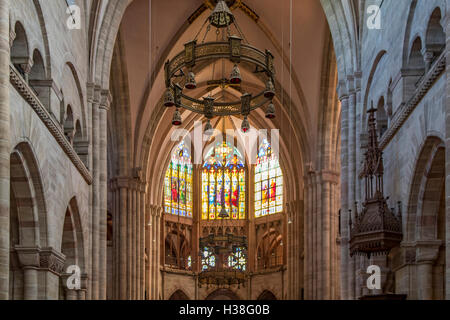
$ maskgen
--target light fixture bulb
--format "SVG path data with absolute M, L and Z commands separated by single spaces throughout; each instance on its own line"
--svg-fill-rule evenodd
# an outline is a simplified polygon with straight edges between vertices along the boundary
M 269 99 L 272 99 L 275 95 L 275 89 L 274 85 L 272 81 L 272 79 L 269 79 L 266 84 L 266 88 L 264 94 L 265 97 Z
M 241 128 L 242 132 L 247 133 L 250 129 L 249 120 L 248 122 L 247 116 L 245 116 L 243 121 L 242 124 Z
M 230 83 L 233 84 L 240 84 L 242 81 L 240 70 L 237 64 L 235 64 L 232 70 L 230 78 Z
M 208 119 L 206 124 L 205 127 L 204 134 L 208 136 L 211 136 L 212 134 L 213 128 L 211 124 L 210 119 Z
M 196 89 L 197 87 L 197 86 L 195 78 L 195 74 L 191 71 L 187 74 L 186 79 L 185 88 L 191 90 Z
M 175 105 L 174 96 L 171 89 L 169 88 L 167 88 L 164 98 L 164 106 L 167 107 L 173 107 Z
M 265 117 L 268 119 L 274 119 L 276 117 L 275 112 L 275 107 L 272 101 L 268 106 L 268 108 L 267 108 Z
M 177 108 L 175 112 L 173 117 L 172 124 L 175 126 L 180 126 L 182 123 L 181 113 L 180 112 L 178 108 Z

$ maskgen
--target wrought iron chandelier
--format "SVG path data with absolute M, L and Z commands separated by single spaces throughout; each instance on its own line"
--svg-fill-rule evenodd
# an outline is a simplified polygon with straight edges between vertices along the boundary
M 202 264 L 202 270 L 199 274 L 198 279 L 200 288 L 202 285 L 211 286 L 209 285 L 221 287 L 236 285 L 240 287 L 241 285 L 245 287 L 248 278 L 247 267 L 247 238 L 244 236 L 237 236 L 229 233 L 223 235 L 211 234 L 206 237 L 200 238 L 199 246 L 200 250 L 200 257 Z
M 275 95 L 274 78 L 275 74 L 274 65 L 274 57 L 268 50 L 262 51 L 250 45 L 239 27 L 235 18 L 225 1 L 219 0 L 215 8 L 202 26 L 194 39 L 186 43 L 183 51 L 179 53 L 165 64 L 165 79 L 166 91 L 163 104 L 167 107 L 176 107 L 173 117 L 172 124 L 179 127 L 182 123 L 180 108 L 204 115 L 207 120 L 205 131 L 212 130 L 210 120 L 217 116 L 242 115 L 243 119 L 241 130 L 245 133 L 250 129 L 248 118 L 250 112 L 267 104 L 266 118 L 271 119 L 275 118 L 275 110 L 273 99 Z M 206 85 L 225 87 L 233 87 L 242 92 L 242 79 L 239 64 L 245 64 L 250 70 L 254 68 L 254 73 L 264 73 L 266 77 L 265 89 L 253 96 L 247 92 L 243 93 L 240 100 L 234 101 L 218 101 L 210 95 L 199 99 L 191 96 L 187 93 L 197 88 L 196 76 L 193 68 L 198 64 L 204 64 L 213 62 L 213 77 Z M 214 79 L 215 75 L 215 65 L 217 61 L 222 61 L 222 73 L 224 73 L 226 59 L 230 61 L 233 65 L 229 78 Z M 216 41 L 210 42 L 205 42 L 207 36 L 212 28 L 216 28 Z M 202 42 L 198 44 L 198 38 L 206 25 L 206 28 Z M 239 36 L 231 35 L 233 25 Z

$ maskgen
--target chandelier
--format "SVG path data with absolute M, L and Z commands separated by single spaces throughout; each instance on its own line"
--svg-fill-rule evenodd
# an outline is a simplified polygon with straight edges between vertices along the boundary
M 219 0 L 215 8 L 198 32 L 195 38 L 184 45 L 184 50 L 165 63 L 165 79 L 166 91 L 164 97 L 164 106 L 169 107 L 175 107 L 172 124 L 179 127 L 182 123 L 180 109 L 185 109 L 204 116 L 207 120 L 205 131 L 212 130 L 210 120 L 217 116 L 242 115 L 243 119 L 241 130 L 245 133 L 250 129 L 248 119 L 250 112 L 267 104 L 266 118 L 271 119 L 275 118 L 275 110 L 273 99 L 275 95 L 274 78 L 275 74 L 273 56 L 268 50 L 262 51 L 250 45 L 239 27 L 235 18 L 225 1 Z M 198 87 L 194 70 L 195 66 L 205 65 L 213 62 L 213 78 L 206 83 L 209 87 L 213 86 L 222 88 L 231 87 L 242 93 L 240 100 L 231 101 L 216 99 L 209 95 L 199 99 L 193 97 L 192 92 Z M 244 91 L 242 87 L 243 83 L 240 68 L 241 63 L 256 74 L 261 73 L 266 75 L 265 88 L 255 95 Z M 215 79 L 215 69 L 216 63 L 222 61 L 222 75 L 221 79 Z M 205 42 L 207 35 L 214 27 L 216 31 L 216 41 Z M 232 66 L 229 76 L 225 76 L 225 63 L 228 59 Z M 206 25 L 203 39 L 199 44 L 198 39 Z M 239 36 L 231 35 L 233 26 Z
M 199 274 L 198 279 L 200 288 L 203 285 L 209 286 L 211 285 L 221 287 L 236 285 L 240 288 L 241 284 L 244 288 L 248 277 L 247 270 L 247 238 L 244 236 L 237 236 L 229 233 L 227 234 L 211 234 L 206 237 L 200 238 L 199 244 L 200 252 L 200 257 L 202 264 L 202 270 Z

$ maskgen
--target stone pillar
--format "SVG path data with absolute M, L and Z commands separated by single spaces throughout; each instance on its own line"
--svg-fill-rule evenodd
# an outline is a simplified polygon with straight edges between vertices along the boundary
M 113 242 L 113 268 L 114 272 L 113 276 L 115 297 L 122 300 L 132 300 L 143 299 L 145 295 L 145 265 L 144 261 L 146 240 L 145 223 L 145 185 L 137 178 L 120 177 L 111 180 L 113 195 L 114 208 L 113 217 L 113 222 L 115 238 Z
M 122 300 L 126 300 L 128 296 L 127 285 L 127 229 L 128 221 L 127 198 L 127 181 L 122 179 L 121 179 L 119 183 L 120 196 L 119 229 L 120 233 L 119 235 L 120 239 L 119 244 L 119 270 L 118 275 L 120 284 L 119 285 L 119 298 Z
M 439 254 L 439 248 L 441 244 L 440 240 L 436 241 L 423 241 L 417 242 L 416 247 L 417 280 L 418 298 L 420 300 L 433 300 L 433 266 Z
M 38 292 L 38 299 L 49 300 L 54 300 L 59 298 L 59 292 L 61 277 L 65 271 L 64 269 L 66 257 L 62 253 L 57 251 L 52 248 L 40 248 L 39 251 L 39 279 L 44 279 L 45 287 L 40 289 Z
M 300 200 L 290 202 L 287 206 L 287 219 L 283 221 L 283 242 L 287 244 L 288 248 L 287 249 L 285 244 L 283 250 L 284 259 L 283 263 L 288 265 L 287 273 L 288 271 L 288 299 L 298 300 L 302 299 L 302 291 L 305 287 L 305 281 L 304 283 L 305 276 L 303 266 L 304 252 L 305 248 L 304 244 L 303 219 L 303 215 L 305 203 L 301 200 Z M 289 237 L 286 239 L 286 235 Z
M 98 271 L 97 277 L 98 281 L 98 299 L 105 300 L 107 292 L 107 114 L 111 104 L 112 98 L 108 90 L 101 90 L 101 102 L 98 111 L 98 139 L 96 140 L 98 143 L 98 165 L 96 166 L 98 171 L 97 179 L 95 181 L 98 185 L 98 219 L 98 235 L 97 237 L 99 241 L 98 248 L 99 252 Z
M 87 274 L 83 274 L 81 277 L 81 288 L 77 291 L 78 299 L 79 300 L 86 300 L 87 296 L 87 292 L 88 276 Z
M 100 256 L 100 178 L 100 152 L 99 121 L 99 114 L 101 99 L 101 88 L 98 86 L 94 86 L 92 101 L 92 161 L 93 165 L 92 170 L 93 177 L 92 190 L 92 220 L 91 224 L 92 226 L 91 233 L 92 231 L 91 252 L 91 287 L 90 294 L 92 300 L 99 300 L 99 278 Z
M 337 214 L 334 210 L 335 186 L 338 185 L 339 174 L 335 172 L 329 171 L 316 172 L 311 170 L 305 178 L 305 197 L 307 200 L 305 207 L 305 250 L 305 299 L 312 299 L 323 300 L 336 299 L 338 296 L 335 289 L 335 284 L 338 280 L 337 274 L 335 273 L 337 261 L 333 254 L 338 248 L 336 242 L 336 231 L 338 227 L 337 221 L 332 217 Z
M 10 151 L 11 147 L 10 136 L 10 111 L 9 88 L 10 41 L 9 20 L 9 10 L 10 0 L 0 0 L 0 300 L 8 300 L 9 296 L 9 268 L 10 246 L 10 232 L 9 228 L 10 224 Z
M 348 213 L 349 208 L 348 199 L 348 189 L 349 185 L 348 176 L 348 165 L 349 161 L 348 148 L 348 138 L 349 124 L 348 120 L 349 110 L 349 101 L 345 82 L 341 81 L 338 88 L 339 98 L 341 105 L 341 298 L 346 300 L 351 298 L 350 289 L 349 250 L 349 233 L 348 222 L 349 224 Z
M 33 248 L 29 248 L 21 247 L 16 246 L 15 249 L 17 253 L 18 258 L 23 271 L 24 296 L 24 300 L 38 300 L 38 270 L 40 267 L 40 251 L 38 247 Z
M 139 197 L 140 203 L 140 245 L 139 260 L 140 260 L 139 264 L 140 270 L 139 268 L 140 278 L 139 276 L 140 282 L 140 299 L 143 300 L 145 299 L 145 242 L 145 234 L 147 229 L 146 224 L 147 226 L 146 213 L 145 195 L 146 183 L 141 183 L 139 188 L 140 198 Z
M 432 277 L 433 261 L 425 261 L 417 264 L 417 274 L 418 296 L 419 300 L 433 300 L 433 290 Z
M 356 202 L 355 189 L 357 177 L 356 172 L 356 93 L 354 85 L 354 77 L 350 75 L 347 79 L 348 101 L 348 137 L 347 141 L 348 167 L 347 177 L 348 187 L 348 202 L 349 209 L 353 208 L 353 204 Z M 349 299 L 356 299 L 356 268 L 357 262 L 359 262 L 357 257 L 352 257 L 349 262 L 349 273 L 350 271 L 349 280 Z M 351 213 L 354 217 L 354 212 Z
M 154 270 L 153 286 L 154 290 L 154 300 L 159 300 L 159 292 L 160 270 L 160 243 L 161 217 L 161 209 L 160 207 L 156 207 L 155 216 L 155 230 L 153 242 L 154 242 L 155 254 L 153 258 L 154 260 L 153 264 Z
M 141 216 L 140 209 L 140 182 L 138 182 L 136 186 L 135 194 L 136 208 L 136 238 L 135 240 L 136 246 L 135 250 L 136 254 L 136 289 L 135 297 L 136 301 L 141 299 L 140 294 L 141 289 L 140 286 L 141 282 L 140 281 L 140 261 L 141 263 L 140 256 L 140 239 L 141 227 L 140 214 Z
M 153 210 L 151 206 L 146 204 L 146 221 L 145 244 L 146 259 L 145 266 L 145 283 L 146 299 L 149 300 L 151 299 L 151 281 L 152 277 L 151 273 L 152 267 L 152 262 L 151 258 L 153 249 L 152 244 L 151 237 L 153 228 L 152 223 L 153 225 Z
M 158 206 L 152 206 L 152 211 L 151 232 L 150 236 L 151 246 L 152 250 L 151 250 L 149 259 L 151 260 L 150 267 L 150 280 L 151 294 L 150 296 L 151 300 L 159 300 L 159 292 L 160 270 L 160 242 L 161 232 L 160 234 L 161 226 L 161 221 L 162 209 Z
M 442 21 L 441 21 L 446 37 L 446 46 L 445 50 L 446 58 L 446 98 L 445 106 L 446 128 L 445 140 L 446 148 L 446 167 L 445 171 L 446 179 L 445 185 L 446 201 L 446 268 L 445 272 L 446 284 L 445 286 L 446 290 L 445 295 L 447 300 L 450 300 L 450 228 L 449 230 L 450 223 L 450 165 L 448 165 L 450 162 L 450 6 L 447 5 L 446 12 Z

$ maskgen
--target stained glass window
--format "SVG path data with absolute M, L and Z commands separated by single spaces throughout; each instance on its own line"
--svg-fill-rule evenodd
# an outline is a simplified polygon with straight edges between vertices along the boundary
M 222 203 L 225 203 L 225 208 L 231 219 L 245 219 L 245 169 L 243 157 L 235 147 L 223 142 L 211 149 L 207 155 L 205 163 L 202 170 L 202 220 L 209 220 L 220 219 L 218 216 L 222 208 Z
M 246 255 L 243 248 L 238 247 L 234 249 L 233 254 L 231 254 L 228 258 L 228 267 L 236 270 L 245 271 L 246 269 L 246 261 L 247 263 Z
M 165 213 L 188 217 L 192 217 L 193 206 L 192 197 L 192 190 L 193 186 L 192 175 L 193 167 L 191 161 L 191 156 L 190 149 L 183 140 L 176 148 L 173 153 L 172 158 L 165 176 L 164 201 Z
M 202 270 L 207 270 L 216 266 L 216 257 L 214 254 L 213 249 L 206 247 L 205 247 L 202 253 Z
M 192 257 L 190 256 L 188 256 L 187 263 L 188 269 L 191 269 L 192 267 Z
M 279 165 L 279 161 L 275 154 L 273 153 L 270 145 L 265 138 L 260 145 L 258 152 L 257 163 L 255 170 L 255 217 L 260 217 L 273 214 L 278 213 L 283 211 L 283 177 L 281 169 Z

